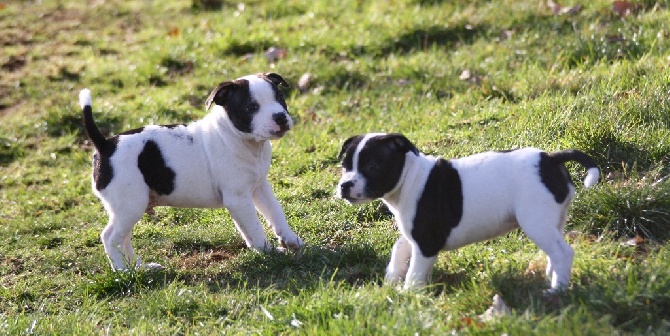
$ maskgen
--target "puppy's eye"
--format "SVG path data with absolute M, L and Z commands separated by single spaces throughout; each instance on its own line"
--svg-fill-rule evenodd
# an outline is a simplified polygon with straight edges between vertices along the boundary
M 257 103 L 251 103 L 247 105 L 245 109 L 246 109 L 247 112 L 253 112 L 259 109 L 259 104 Z
M 370 173 L 368 174 L 373 174 L 378 172 L 380 168 L 379 165 L 372 163 L 370 164 L 368 164 L 365 168 L 365 172 Z

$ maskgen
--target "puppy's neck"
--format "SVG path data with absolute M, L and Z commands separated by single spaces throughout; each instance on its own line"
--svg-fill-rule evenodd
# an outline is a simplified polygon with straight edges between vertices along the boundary
M 409 151 L 405 158 L 405 162 L 401 176 L 393 190 L 383 196 L 382 200 L 391 210 L 397 216 L 401 210 L 401 206 L 413 204 L 412 199 L 417 199 L 418 194 L 422 192 L 427 179 L 434 164 L 437 159 L 435 157 L 424 155 L 422 152 L 417 155 Z

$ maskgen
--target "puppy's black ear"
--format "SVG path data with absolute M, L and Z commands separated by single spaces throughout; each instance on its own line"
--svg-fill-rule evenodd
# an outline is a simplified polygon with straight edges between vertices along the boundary
M 419 151 L 413 143 L 403 135 L 399 133 L 392 133 L 384 136 L 385 141 L 389 141 L 392 146 L 397 150 L 404 153 L 412 151 L 415 155 L 419 155 Z
M 338 155 L 338 161 L 342 161 L 344 153 L 348 150 L 356 139 L 362 137 L 359 135 L 355 136 L 353 136 L 347 139 L 343 144 L 340 152 Z
M 229 93 L 236 84 L 232 82 L 229 81 L 225 82 L 221 82 L 210 94 L 205 103 L 206 111 L 208 111 L 213 103 L 222 106 L 227 97 Z
M 283 77 L 278 74 L 274 73 L 264 73 L 263 76 L 269 80 L 274 84 L 277 86 L 280 86 L 289 87 L 289 84 L 285 81 Z

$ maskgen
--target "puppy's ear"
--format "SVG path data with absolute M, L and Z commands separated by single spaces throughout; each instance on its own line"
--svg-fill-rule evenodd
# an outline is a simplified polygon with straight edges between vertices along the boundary
M 278 74 L 274 73 L 263 73 L 262 75 L 266 78 L 271 82 L 277 86 L 289 87 L 289 84 L 285 81 L 283 77 Z
M 226 82 L 221 82 L 210 94 L 205 103 L 206 111 L 208 111 L 213 103 L 222 106 L 226 99 L 229 93 L 234 87 L 236 84 L 232 82 L 228 81 Z
M 407 152 L 411 152 L 418 156 L 419 151 L 413 143 L 403 135 L 398 133 L 392 133 L 384 136 L 385 141 L 389 141 L 393 148 L 400 152 L 406 153 Z
M 360 135 L 356 135 L 358 136 L 353 136 L 347 139 L 343 144 L 340 152 L 338 155 L 338 161 L 342 161 L 344 153 L 350 148 L 355 139 L 360 138 Z

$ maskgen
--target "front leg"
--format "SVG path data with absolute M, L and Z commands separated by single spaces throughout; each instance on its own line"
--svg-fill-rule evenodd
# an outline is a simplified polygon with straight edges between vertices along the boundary
M 411 244 L 411 254 L 408 271 L 406 275 L 404 287 L 405 289 L 423 287 L 427 282 L 437 258 L 437 255 L 428 257 L 424 256 L 416 243 L 415 242 Z
M 234 221 L 236 227 L 243 237 L 248 247 L 260 252 L 264 252 L 274 249 L 268 241 L 262 226 L 258 218 L 257 213 L 252 200 L 250 196 L 245 197 L 241 196 L 234 200 L 228 202 L 224 205 L 229 211 Z
M 391 258 L 386 270 L 385 281 L 392 283 L 398 282 L 405 278 L 408 268 L 408 262 L 411 256 L 411 246 L 408 240 L 402 234 L 395 243 L 391 253 Z
M 253 195 L 253 200 L 255 205 L 258 210 L 264 217 L 267 221 L 283 247 L 287 247 L 293 249 L 298 249 L 304 245 L 303 241 L 294 233 L 288 225 L 286 218 L 281 205 L 276 198 L 273 192 L 270 184 L 267 180 L 263 180 L 260 185 L 255 191 Z

